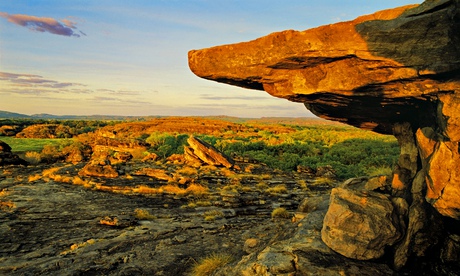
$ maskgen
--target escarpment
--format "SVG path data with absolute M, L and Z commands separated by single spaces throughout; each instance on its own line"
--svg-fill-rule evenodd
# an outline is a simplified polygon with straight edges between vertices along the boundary
M 395 135 L 401 145 L 401 154 L 390 181 L 389 196 L 395 207 L 395 215 L 401 217 L 401 238 L 392 245 L 395 268 L 402 268 L 410 258 L 424 256 L 434 244 L 441 243 L 441 237 L 432 231 L 442 231 L 442 221 L 449 219 L 460 220 L 460 147 L 460 44 L 460 0 L 448 0 L 432 1 L 428 0 L 419 5 L 411 5 L 378 12 L 360 17 L 352 21 L 337 23 L 303 31 L 289 30 L 270 34 L 252 41 L 220 46 L 189 52 L 189 66 L 196 75 L 206 79 L 257 90 L 263 90 L 273 96 L 304 104 L 314 115 L 381 133 Z M 403 211 L 397 206 L 407 206 Z

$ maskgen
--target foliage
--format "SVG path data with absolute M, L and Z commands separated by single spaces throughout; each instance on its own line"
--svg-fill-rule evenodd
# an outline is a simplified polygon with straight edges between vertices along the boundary
M 183 152 L 184 145 L 186 145 L 186 140 L 188 139 L 188 135 L 184 134 L 180 134 L 174 135 L 167 133 L 157 132 L 153 132 L 145 141 L 150 144 L 149 151 L 154 153 L 163 158 L 165 158 L 174 154 L 182 154 Z
M 322 166 L 331 165 L 336 172 L 338 179 L 343 179 L 369 174 L 373 169 L 385 167 L 390 168 L 396 163 L 399 153 L 399 146 L 394 138 L 363 131 L 357 131 L 351 128 L 334 128 L 329 130 L 326 126 L 322 133 L 315 129 L 308 131 L 304 130 L 277 138 L 276 144 L 268 144 L 269 140 L 237 141 L 230 143 L 221 141 L 217 143 L 227 155 L 241 156 L 246 159 L 264 163 L 270 167 L 287 171 L 295 170 L 300 165 L 315 169 Z M 306 134 L 311 135 L 308 141 Z

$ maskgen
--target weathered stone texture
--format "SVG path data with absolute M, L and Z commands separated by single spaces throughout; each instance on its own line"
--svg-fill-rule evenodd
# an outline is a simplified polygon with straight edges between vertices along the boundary
M 388 196 L 371 191 L 359 192 L 341 188 L 334 188 L 331 193 L 331 201 L 329 209 L 325 217 L 322 232 L 322 239 L 333 250 L 347 257 L 362 260 L 376 259 L 384 255 L 386 247 L 392 245 L 401 236 L 395 223 L 393 217 L 393 206 Z

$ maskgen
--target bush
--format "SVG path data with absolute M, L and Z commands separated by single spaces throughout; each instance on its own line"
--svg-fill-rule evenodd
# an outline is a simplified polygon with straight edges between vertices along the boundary
M 24 159 L 29 163 L 35 165 L 41 162 L 41 157 L 40 153 L 32 151 L 30 152 L 26 152 L 25 157 Z
M 59 151 L 57 147 L 52 145 L 45 145 L 42 150 L 41 153 L 41 160 L 48 163 L 53 163 L 58 160 L 63 158 L 63 153 Z

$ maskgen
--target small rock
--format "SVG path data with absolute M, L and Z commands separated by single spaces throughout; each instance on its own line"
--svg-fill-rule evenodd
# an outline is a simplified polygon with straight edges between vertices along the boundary
M 252 238 L 250 238 L 245 241 L 243 248 L 244 251 L 249 254 L 255 252 L 257 250 L 258 246 L 260 243 L 258 239 Z

